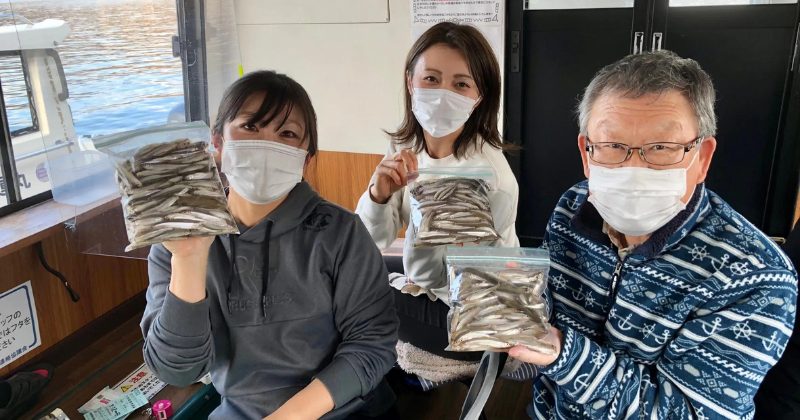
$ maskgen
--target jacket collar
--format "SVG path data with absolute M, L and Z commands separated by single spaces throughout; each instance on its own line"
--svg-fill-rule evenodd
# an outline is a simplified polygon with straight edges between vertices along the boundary
M 697 185 L 687 207 L 666 224 L 655 232 L 650 237 L 631 252 L 630 257 L 636 259 L 651 259 L 656 257 L 677 244 L 691 232 L 695 226 L 710 209 L 708 203 L 708 195 L 704 183 Z M 598 243 L 611 247 L 611 241 L 607 234 L 603 232 L 603 219 L 597 210 L 588 200 L 584 200 L 570 221 L 571 228 L 578 233 Z

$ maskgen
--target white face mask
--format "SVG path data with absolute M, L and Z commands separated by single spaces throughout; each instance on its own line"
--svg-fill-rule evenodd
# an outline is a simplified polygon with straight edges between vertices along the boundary
M 223 148 L 221 167 L 233 189 L 241 196 L 250 202 L 256 204 L 266 204 L 276 201 L 290 192 L 302 179 L 307 151 L 271 141 L 255 140 L 240 140 L 238 141 L 226 141 Z
M 453 133 L 465 124 L 477 102 L 476 100 L 460 95 L 445 89 L 427 89 L 413 88 L 412 110 L 419 123 L 425 131 L 435 138 L 440 138 Z
M 658 170 L 640 167 L 607 168 L 590 164 L 589 190 L 592 192 L 588 199 L 594 206 L 605 221 L 618 232 L 632 236 L 642 236 L 654 232 L 665 225 L 687 206 L 680 200 L 686 194 L 686 180 L 688 168 L 693 165 L 697 155 L 696 153 L 689 166 L 685 168 Z

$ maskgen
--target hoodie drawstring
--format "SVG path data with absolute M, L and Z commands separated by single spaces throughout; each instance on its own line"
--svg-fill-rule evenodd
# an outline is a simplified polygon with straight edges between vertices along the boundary
M 267 293 L 270 276 L 269 270 L 270 266 L 270 260 L 269 256 L 270 252 L 269 242 L 273 225 L 273 221 L 269 219 L 267 221 L 264 243 L 264 264 L 262 270 L 262 280 L 261 299 L 262 316 L 266 318 L 267 304 Z M 239 280 L 238 268 L 236 266 L 236 247 L 235 242 L 239 235 L 233 234 L 229 236 L 230 242 L 231 259 L 229 281 L 227 287 L 227 299 L 228 313 L 232 315 L 232 307 L 231 296 L 232 284 L 235 279 Z
M 270 278 L 270 254 L 269 241 L 273 224 L 273 220 L 267 219 L 266 232 L 264 242 L 264 266 L 262 270 L 262 283 L 261 300 L 263 317 L 266 317 L 267 305 L 266 301 L 267 291 Z
M 238 279 L 238 270 L 236 266 L 236 261 L 235 242 L 238 235 L 236 234 L 229 235 L 230 243 L 230 248 L 231 256 L 229 280 L 227 287 L 227 301 L 228 313 L 232 314 L 231 294 L 232 286 L 234 279 Z

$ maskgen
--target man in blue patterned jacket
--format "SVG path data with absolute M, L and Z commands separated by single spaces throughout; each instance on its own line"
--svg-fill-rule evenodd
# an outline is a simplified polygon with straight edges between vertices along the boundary
M 550 290 L 554 309 L 552 337 L 559 350 L 553 357 L 518 347 L 510 350 L 510 355 L 541 366 L 543 375 L 534 384 L 533 402 L 528 414 L 535 419 L 751 419 L 754 413 L 753 398 L 765 374 L 781 356 L 793 328 L 797 301 L 797 273 L 784 253 L 767 237 L 703 184 L 716 147 L 715 92 L 710 78 L 694 60 L 683 59 L 668 51 L 629 56 L 601 70 L 588 86 L 581 101 L 579 146 L 587 180 L 573 187 L 560 200 L 548 225 L 544 244 L 551 252 Z

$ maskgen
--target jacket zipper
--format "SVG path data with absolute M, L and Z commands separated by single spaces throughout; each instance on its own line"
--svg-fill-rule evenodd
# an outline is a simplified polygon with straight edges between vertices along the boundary
M 611 311 L 615 303 L 619 287 L 619 283 L 621 278 L 621 273 L 624 265 L 624 261 L 618 258 L 617 264 L 616 265 L 612 276 L 610 305 L 606 314 L 602 325 L 604 330 L 607 322 L 608 322 Z
M 618 259 L 612 278 L 611 293 L 612 293 L 611 298 L 612 307 L 615 301 L 618 289 L 618 284 L 621 276 L 621 272 L 624 264 L 623 260 Z

